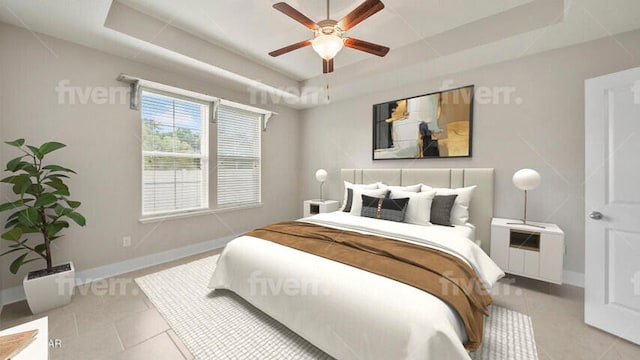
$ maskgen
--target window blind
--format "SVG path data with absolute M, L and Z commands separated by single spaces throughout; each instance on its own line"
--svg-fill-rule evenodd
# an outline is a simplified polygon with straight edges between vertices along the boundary
M 141 98 L 143 174 L 142 213 L 146 215 L 208 208 L 208 177 L 207 106 L 203 104 L 163 95 L 143 90 Z
M 228 207 L 261 203 L 261 114 L 225 105 L 221 105 L 218 109 L 217 116 L 217 201 L 218 207 Z

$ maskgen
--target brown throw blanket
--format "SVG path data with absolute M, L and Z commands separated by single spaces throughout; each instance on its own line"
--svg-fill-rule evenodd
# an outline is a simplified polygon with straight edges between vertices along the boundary
M 492 300 L 474 270 L 466 263 L 457 257 L 439 250 L 374 235 L 364 235 L 356 232 L 340 230 L 303 222 L 292 221 L 274 224 L 249 232 L 247 235 L 270 241 L 358 268 L 410 285 L 436 296 L 449 305 L 458 313 L 464 324 L 469 341 L 464 344 L 467 350 L 474 351 L 478 348 L 482 340 L 484 315 L 489 315 L 488 308 Z

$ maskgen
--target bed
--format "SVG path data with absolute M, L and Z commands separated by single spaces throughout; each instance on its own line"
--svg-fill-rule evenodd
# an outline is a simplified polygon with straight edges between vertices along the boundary
M 254 236 L 241 236 L 228 243 L 221 255 L 209 285 L 213 289 L 229 289 L 333 357 L 339 359 L 470 359 L 465 345 L 470 341 L 468 323 L 452 306 L 440 298 L 400 281 L 393 280 L 381 275 Z M 489 241 L 489 226 L 493 205 L 493 169 L 342 169 L 341 178 L 354 184 L 371 183 L 378 181 L 397 186 L 421 183 L 437 187 L 453 188 L 476 185 L 469 211 L 469 221 L 473 226 L 426 226 L 354 216 L 345 212 L 326 213 L 298 220 L 304 226 L 339 231 L 357 236 L 385 238 L 392 242 L 431 251 L 436 250 L 469 266 L 485 288 L 490 289 L 504 274 L 482 249 Z

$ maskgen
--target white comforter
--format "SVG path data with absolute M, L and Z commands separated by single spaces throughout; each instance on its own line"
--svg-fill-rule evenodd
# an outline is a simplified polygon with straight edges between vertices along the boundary
M 450 307 L 435 296 L 405 284 L 346 265 L 267 241 L 248 236 L 241 236 L 228 244 L 221 255 L 209 285 L 213 289 L 229 289 L 335 358 L 344 359 L 470 359 L 463 345 L 466 335 L 462 321 Z M 475 243 L 456 232 L 437 226 L 423 226 L 358 217 L 340 211 L 310 217 L 301 220 L 331 227 L 347 229 L 390 237 L 441 249 L 463 258 L 474 268 L 483 282 L 489 289 L 504 273 Z

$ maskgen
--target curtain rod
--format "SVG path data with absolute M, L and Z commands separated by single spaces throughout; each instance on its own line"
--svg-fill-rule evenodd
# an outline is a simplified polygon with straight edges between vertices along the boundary
M 136 77 L 121 73 L 117 78 L 118 81 L 128 83 L 132 85 L 132 100 L 133 100 L 133 93 L 138 91 L 139 87 L 147 87 L 193 98 L 200 100 L 211 102 L 218 102 L 221 104 L 226 105 L 261 114 L 269 114 L 269 118 L 272 115 L 278 115 L 278 113 L 271 111 L 239 103 L 205 94 L 200 93 L 160 83 Z M 135 105 L 138 110 L 139 104 L 136 100 Z M 132 102 L 132 108 L 134 108 L 134 100 Z

